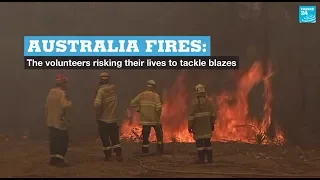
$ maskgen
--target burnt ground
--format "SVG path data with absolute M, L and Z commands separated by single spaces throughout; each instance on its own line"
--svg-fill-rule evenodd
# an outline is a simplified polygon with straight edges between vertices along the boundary
M 166 144 L 166 154 L 162 156 L 139 156 L 135 155 L 140 151 L 140 144 L 129 142 L 123 142 L 125 161 L 121 163 L 115 161 L 114 159 L 110 162 L 104 162 L 100 143 L 92 142 L 85 142 L 81 143 L 71 142 L 69 151 L 66 157 L 71 167 L 63 168 L 57 168 L 48 166 L 48 144 L 44 141 L 33 141 L 29 140 L 21 141 L 13 141 L 9 140 L 0 142 L 0 177 L 229 177 L 284 176 L 286 177 L 291 176 L 306 177 L 307 176 L 320 177 L 320 149 L 315 149 L 303 150 L 298 147 L 272 146 L 264 146 L 236 143 L 213 143 L 214 150 L 215 164 L 210 164 L 200 165 L 192 164 L 196 157 L 195 144 L 174 143 Z M 153 145 L 151 150 L 155 150 L 155 145 Z

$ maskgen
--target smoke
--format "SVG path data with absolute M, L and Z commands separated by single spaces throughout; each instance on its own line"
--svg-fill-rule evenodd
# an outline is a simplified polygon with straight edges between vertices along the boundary
M 49 89 L 54 86 L 54 74 L 59 73 L 64 73 L 70 77 L 70 96 L 74 103 L 70 116 L 72 123 L 71 133 L 75 139 L 85 134 L 95 136 L 96 130 L 92 106 L 94 94 L 97 85 L 99 70 L 66 70 L 62 71 L 46 70 L 24 70 L 22 61 L 23 51 L 23 35 L 208 35 L 212 36 L 212 51 L 214 55 L 240 55 L 240 67 L 245 70 L 252 65 L 255 60 L 259 59 L 272 62 L 276 74 L 273 78 L 274 95 L 273 112 L 273 118 L 284 128 L 289 139 L 299 143 L 311 138 L 317 139 L 320 135 L 318 118 L 319 80 L 320 74 L 318 70 L 320 66 L 317 55 L 319 36 L 319 26 L 297 24 L 297 3 L 269 3 L 269 14 L 279 14 L 279 16 L 270 16 L 269 26 L 273 28 L 267 28 L 259 16 L 252 18 L 242 18 L 248 7 L 238 3 L 156 3 L 1 3 L 0 10 L 0 16 L 3 28 L 0 29 L 2 36 L 0 53 L 2 57 L 1 62 L 0 80 L 2 85 L 0 106 L 2 110 L 0 117 L 0 132 L 21 133 L 27 129 L 36 138 L 45 137 L 46 129 L 43 114 L 44 101 Z M 119 116 L 123 115 L 124 110 L 132 98 L 138 93 L 143 90 L 148 79 L 155 79 L 161 92 L 166 88 L 171 87 L 173 82 L 179 73 L 177 70 L 111 70 L 111 82 L 117 85 L 120 99 Z M 206 84 L 211 92 L 220 92 L 224 89 L 233 89 L 235 83 L 232 71 L 194 70 L 188 72 L 187 80 L 189 88 L 198 83 Z M 269 49 L 268 58 L 264 56 L 265 43 L 265 28 L 268 33 Z M 253 95 L 253 106 L 260 104 L 257 95 Z M 257 88 L 257 94 L 262 95 L 261 88 Z M 311 3 L 317 5 L 320 3 Z

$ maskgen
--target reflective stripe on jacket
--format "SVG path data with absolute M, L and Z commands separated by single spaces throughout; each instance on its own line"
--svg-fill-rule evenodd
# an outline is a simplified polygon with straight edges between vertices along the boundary
M 202 99 L 198 98 L 193 101 L 190 115 L 188 121 L 188 128 L 193 130 L 192 131 L 195 139 L 199 139 L 210 138 L 212 137 L 212 119 L 215 115 L 215 111 L 214 107 L 209 99 L 203 97 Z
M 161 120 L 160 119 L 162 111 L 162 104 L 160 98 L 160 96 L 155 92 L 148 90 L 141 93 L 132 100 L 130 105 L 136 109 L 140 114 L 140 124 L 143 125 L 154 125 L 161 124 Z
M 97 120 L 104 121 L 102 122 L 110 123 L 117 122 L 118 119 L 116 114 L 117 100 L 117 96 L 115 88 L 115 85 L 105 84 L 103 85 L 101 85 L 97 92 L 96 97 L 94 101 L 94 105 L 96 109 L 97 115 Z

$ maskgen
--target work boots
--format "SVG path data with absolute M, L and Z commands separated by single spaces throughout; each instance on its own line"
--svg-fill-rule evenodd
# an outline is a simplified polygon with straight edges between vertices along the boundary
M 212 150 L 205 150 L 205 154 L 207 158 L 207 162 L 209 163 L 213 163 L 213 154 Z
M 65 163 L 64 159 L 61 159 L 59 158 L 54 157 L 50 159 L 50 161 L 49 165 L 57 167 L 62 167 L 60 168 L 67 167 L 69 166 L 67 165 L 69 164 Z
M 118 162 L 122 162 L 123 160 L 122 152 L 122 148 L 120 147 L 118 147 L 114 149 L 114 151 L 116 154 L 116 159 Z
M 67 167 L 69 167 L 69 164 L 65 163 L 64 159 L 58 159 L 58 161 L 56 165 L 54 166 L 62 168 Z
M 164 149 L 164 145 L 162 144 L 157 144 L 157 149 L 159 153 L 159 154 L 163 154 Z
M 203 150 L 198 150 L 198 161 L 197 159 L 196 164 L 204 164 L 205 162 L 205 151 Z
M 112 153 L 112 149 L 108 150 L 104 150 L 105 158 L 104 159 L 105 161 L 109 161 L 111 157 Z

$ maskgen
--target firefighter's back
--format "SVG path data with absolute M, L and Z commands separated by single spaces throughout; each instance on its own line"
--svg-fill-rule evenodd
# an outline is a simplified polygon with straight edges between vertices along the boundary
M 60 129 L 65 129 L 65 121 L 61 121 L 61 116 L 63 116 L 63 108 L 61 104 L 62 95 L 63 96 L 66 94 L 59 88 L 52 88 L 49 92 L 46 102 L 46 114 L 47 126 L 50 127 L 54 127 Z
M 211 119 L 212 105 L 211 101 L 207 98 L 204 97 L 200 99 L 198 98 L 197 98 L 193 101 L 192 105 L 194 112 L 194 122 L 192 130 L 196 139 L 211 138 L 212 134 Z
M 159 116 L 156 108 L 157 104 L 157 99 L 159 99 L 159 95 L 156 93 L 152 91 L 147 91 L 149 90 L 145 91 L 140 94 L 140 119 L 142 124 L 149 125 L 156 125 L 160 120 L 160 116 Z
M 116 110 L 117 104 L 117 96 L 115 88 L 115 85 L 110 84 L 106 84 L 104 85 L 103 85 L 99 88 L 98 93 L 101 93 L 103 98 L 102 99 L 102 109 L 101 120 L 109 123 L 112 122 L 116 122 L 117 120 Z

